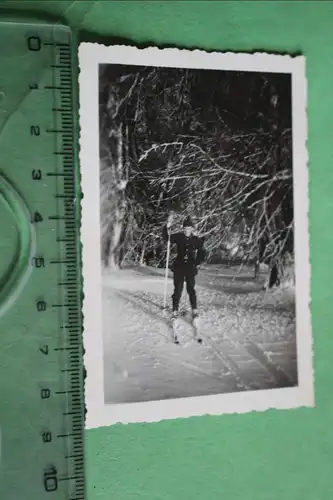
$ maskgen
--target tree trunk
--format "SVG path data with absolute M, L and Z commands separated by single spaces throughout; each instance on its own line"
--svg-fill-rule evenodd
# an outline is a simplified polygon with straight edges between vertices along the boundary
M 108 237 L 103 239 L 102 240 L 102 262 L 104 267 L 107 268 L 109 265 L 109 261 L 110 243 L 110 238 Z
M 119 269 L 120 263 L 120 249 L 121 237 L 123 229 L 124 221 L 124 212 L 120 209 L 116 209 L 110 235 L 109 256 L 109 267 L 112 269 Z
M 144 266 L 145 264 L 144 258 L 145 256 L 146 245 L 146 241 L 144 241 L 143 244 L 140 257 L 140 263 L 139 261 L 140 266 Z
M 268 287 L 269 289 L 276 285 L 277 286 L 281 285 L 280 284 L 280 275 L 278 267 L 276 263 L 272 263 L 274 264 L 270 266 L 270 271 L 269 276 Z
M 124 230 L 125 218 L 127 205 L 125 192 L 128 179 L 128 174 L 126 160 L 124 162 L 124 148 L 126 156 L 126 146 L 124 146 L 124 135 L 123 124 L 118 125 L 114 124 L 113 128 L 109 133 L 109 139 L 106 143 L 110 149 L 110 155 L 103 159 L 102 164 L 101 187 L 101 222 L 103 246 L 106 253 L 104 261 L 105 265 L 112 269 L 119 269 L 121 258 L 122 235 Z
M 117 263 L 115 254 L 111 253 L 113 254 L 109 255 L 108 264 L 109 269 L 114 270 L 118 270 L 119 268 L 119 264 Z
M 254 279 L 257 281 L 259 281 L 260 275 L 260 263 L 258 259 L 255 263 L 254 270 Z

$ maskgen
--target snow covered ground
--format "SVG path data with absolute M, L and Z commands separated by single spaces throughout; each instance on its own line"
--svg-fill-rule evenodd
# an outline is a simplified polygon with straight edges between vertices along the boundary
M 258 284 L 253 279 L 253 270 L 210 265 L 200 270 L 197 282 L 200 316 L 200 331 L 203 341 L 201 345 L 194 341 L 187 296 L 184 288 L 181 308 L 187 308 L 187 315 L 182 316 L 180 331 L 180 345 L 172 344 L 169 315 L 162 310 L 164 283 L 163 271 L 150 268 L 133 268 L 111 273 L 105 271 L 102 278 L 103 288 L 104 383 L 105 403 L 123 403 L 217 394 L 240 391 L 288 387 L 297 385 L 296 334 L 293 290 L 289 288 L 266 293 L 262 289 L 264 276 Z M 169 304 L 173 286 L 171 276 L 168 284 Z

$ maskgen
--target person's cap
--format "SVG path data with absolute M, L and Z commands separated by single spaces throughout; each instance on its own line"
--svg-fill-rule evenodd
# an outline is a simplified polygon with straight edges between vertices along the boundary
M 188 217 L 186 217 L 183 223 L 183 227 L 185 228 L 186 227 L 193 227 L 193 224 L 191 219 L 188 215 Z

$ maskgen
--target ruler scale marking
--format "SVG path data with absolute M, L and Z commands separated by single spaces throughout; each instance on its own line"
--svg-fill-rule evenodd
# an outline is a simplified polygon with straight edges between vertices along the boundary
M 52 105 L 51 109 L 53 125 L 47 128 L 46 134 L 53 137 L 53 154 L 55 169 L 47 173 L 49 178 L 54 180 L 56 191 L 54 195 L 58 214 L 50 214 L 48 220 L 55 220 L 56 228 L 55 240 L 58 245 L 58 255 L 48 260 L 58 269 L 58 303 L 53 303 L 52 307 L 57 313 L 59 320 L 59 326 L 63 324 L 66 317 L 67 329 L 58 328 L 62 332 L 60 345 L 57 349 L 58 354 L 67 353 L 67 366 L 61 366 L 62 380 L 56 393 L 57 397 L 64 398 L 67 409 L 61 413 L 63 420 L 62 427 L 64 432 L 58 433 L 57 438 L 63 441 L 63 465 L 59 467 L 58 483 L 67 485 L 64 490 L 66 500 L 84 500 L 84 468 L 83 435 L 84 428 L 81 365 L 82 360 L 80 338 L 82 330 L 80 326 L 80 312 L 78 294 L 69 290 L 70 283 L 78 284 L 78 257 L 76 235 L 76 220 L 74 164 L 73 108 L 71 44 L 58 38 L 56 28 L 53 29 L 53 41 L 44 41 L 44 47 L 52 54 L 50 64 L 52 82 L 48 82 L 44 87 L 46 93 L 50 92 L 52 96 Z M 77 415 L 69 416 L 72 411 Z M 65 215 L 61 215 L 64 209 Z M 66 243 L 63 248 L 62 242 Z

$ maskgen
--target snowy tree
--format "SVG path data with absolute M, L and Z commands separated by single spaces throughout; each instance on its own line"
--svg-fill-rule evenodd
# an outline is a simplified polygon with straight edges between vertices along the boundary
M 143 264 L 149 254 L 154 262 L 163 262 L 163 245 L 159 237 L 169 211 L 191 216 L 196 222 L 198 234 L 204 238 L 209 257 L 224 249 L 234 256 L 241 255 L 243 260 L 256 263 L 256 272 L 260 261 L 266 261 L 274 271 L 280 273 L 285 255 L 293 251 L 292 149 L 290 103 L 290 79 L 288 75 L 273 74 L 117 66 L 109 65 L 101 68 L 100 108 L 101 148 L 101 217 L 103 262 L 108 266 L 119 266 L 122 257 Z

